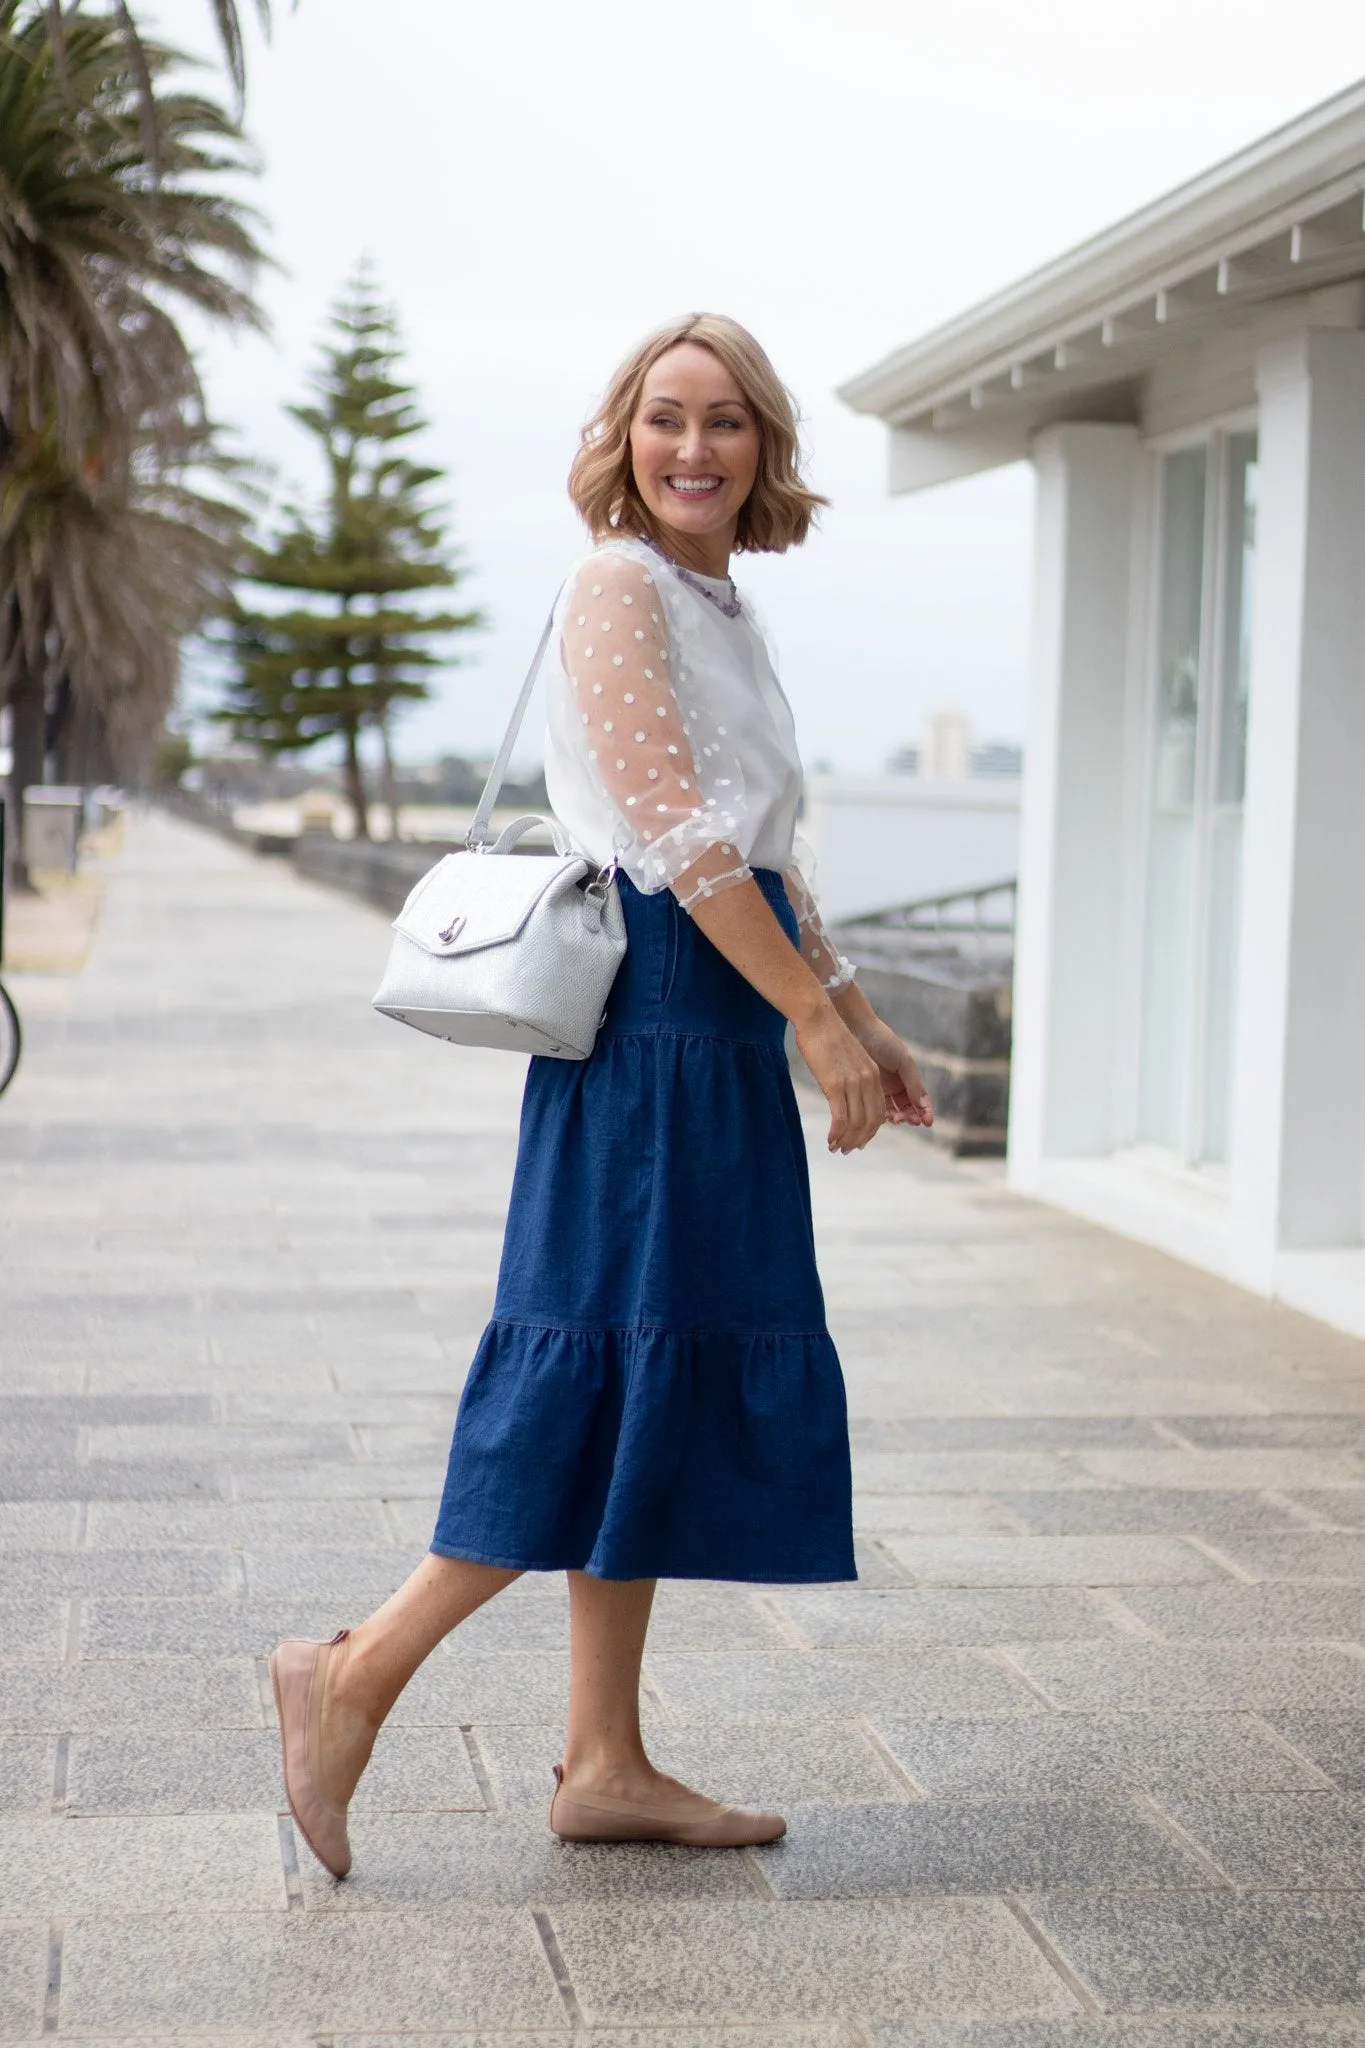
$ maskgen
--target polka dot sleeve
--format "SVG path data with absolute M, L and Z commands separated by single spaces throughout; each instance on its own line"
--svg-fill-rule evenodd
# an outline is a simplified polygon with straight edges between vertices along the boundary
M 802 955 L 823 987 L 830 992 L 846 986 L 855 979 L 855 968 L 838 950 L 825 927 L 812 889 L 799 862 L 795 859 L 782 875 L 787 896 L 798 919 Z M 805 858 L 808 867 L 814 869 L 807 850 L 798 843 L 798 858 Z
M 590 558 L 575 576 L 562 617 L 562 663 L 574 696 L 571 726 L 580 757 L 613 814 L 616 855 L 627 874 L 649 893 L 670 886 L 683 906 L 750 878 L 751 871 L 735 844 L 744 820 L 743 778 L 723 725 L 714 724 L 688 705 L 687 672 L 672 643 L 666 607 L 652 572 L 630 554 L 606 551 Z

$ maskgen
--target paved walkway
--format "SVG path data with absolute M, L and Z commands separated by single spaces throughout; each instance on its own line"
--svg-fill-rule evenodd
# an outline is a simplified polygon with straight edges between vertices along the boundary
M 461 1373 L 488 1307 L 512 1155 L 517 1063 L 428 1043 L 367 1011 L 387 939 L 381 918 L 179 825 L 135 825 L 83 977 L 21 981 L 29 1052 L 0 1124 L 0 2038 L 52 2033 L 108 2043 L 379 2044 L 408 2038 L 500 2048 L 588 2039 L 626 2048 L 1310 2048 L 1365 2039 L 1365 1347 L 1010 1196 L 993 1167 L 956 1168 L 900 1132 L 848 1163 L 813 1152 L 824 1269 L 852 1390 L 864 1577 L 856 1591 L 665 1587 L 648 1657 L 647 1710 L 659 1759 L 729 1796 L 784 1805 L 791 1836 L 763 1853 L 563 1848 L 543 1826 L 566 1681 L 561 1588 L 524 1581 L 436 1654 L 395 1713 L 355 1811 L 355 1874 L 337 1887 L 299 1850 L 282 1804 L 262 1655 L 283 1632 L 327 1633 L 386 1594 L 425 1547 Z

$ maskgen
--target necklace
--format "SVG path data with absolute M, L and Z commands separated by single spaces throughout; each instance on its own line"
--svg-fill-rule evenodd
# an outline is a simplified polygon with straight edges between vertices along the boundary
M 708 579 L 682 565 L 661 546 L 646 535 L 641 535 L 644 544 L 669 565 L 680 579 L 728 618 L 738 617 L 743 609 L 742 601 L 732 578 Z M 710 585 L 714 582 L 723 580 L 727 587 L 727 595 L 718 594 Z

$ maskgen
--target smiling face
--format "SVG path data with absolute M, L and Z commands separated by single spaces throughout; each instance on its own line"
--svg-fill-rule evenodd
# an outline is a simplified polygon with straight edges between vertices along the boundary
M 755 484 L 761 451 L 760 426 L 735 379 L 709 348 L 685 341 L 660 356 L 647 373 L 630 429 L 632 469 L 637 492 L 665 547 L 680 560 L 708 575 L 725 576 L 741 509 Z

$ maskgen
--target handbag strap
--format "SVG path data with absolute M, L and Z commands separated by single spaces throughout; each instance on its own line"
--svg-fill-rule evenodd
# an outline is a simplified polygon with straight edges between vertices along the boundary
M 467 851 L 481 851 L 487 846 L 491 815 L 497 801 L 550 637 L 554 620 L 554 611 L 552 607 L 514 707 L 504 736 L 487 778 L 465 841 Z

